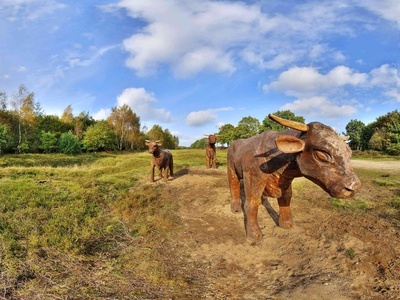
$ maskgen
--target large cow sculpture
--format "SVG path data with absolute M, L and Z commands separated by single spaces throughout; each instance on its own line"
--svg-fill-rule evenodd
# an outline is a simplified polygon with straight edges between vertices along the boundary
M 204 139 L 208 140 L 208 143 L 206 147 L 206 167 L 216 169 L 216 149 L 215 145 L 217 141 L 217 136 L 213 134 L 209 134 L 211 135 L 205 135 L 208 136 Z
M 173 158 L 172 154 L 168 151 L 161 149 L 162 143 L 159 141 L 150 140 L 146 140 L 146 144 L 148 147 L 149 151 L 152 155 L 150 175 L 150 182 L 154 182 L 154 169 L 156 166 L 159 170 L 159 176 L 167 183 L 169 175 L 173 178 Z
M 304 124 L 280 118 L 270 114 L 270 119 L 284 126 L 291 128 L 282 132 L 267 131 L 255 136 L 245 139 L 236 140 L 229 146 L 227 159 L 228 171 L 228 178 L 231 195 L 231 209 L 233 213 L 242 212 L 241 193 L 241 179 L 245 197 L 243 205 L 246 235 L 248 241 L 252 244 L 258 243 L 263 237 L 257 221 L 258 209 L 262 196 L 277 198 L 279 206 L 279 226 L 289 229 L 294 225 L 290 209 L 290 203 L 292 195 L 292 189 L 291 184 L 294 178 L 303 176 L 320 186 L 332 197 L 345 198 L 351 198 L 362 185 L 350 165 L 351 150 L 342 137 L 338 136 L 332 128 L 321 123 L 315 122 Z

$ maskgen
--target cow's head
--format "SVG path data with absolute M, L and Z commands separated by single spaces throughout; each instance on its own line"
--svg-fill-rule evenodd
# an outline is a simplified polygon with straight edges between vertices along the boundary
M 158 151 L 159 147 L 163 146 L 162 145 L 162 144 L 158 139 L 157 141 L 151 140 L 146 140 L 145 144 L 147 145 L 150 153 L 152 154 Z
M 285 153 L 298 153 L 296 158 L 299 169 L 304 176 L 320 186 L 333 197 L 344 198 L 348 198 L 353 197 L 362 184 L 350 166 L 351 150 L 342 137 L 336 134 L 334 130 L 330 127 L 318 122 L 313 122 L 308 124 L 304 124 L 283 119 L 270 114 L 271 119 L 280 124 L 303 132 L 299 138 L 288 135 L 281 135 L 275 141 L 278 149 Z
M 209 135 L 204 135 L 207 137 L 204 139 L 209 140 L 207 141 L 211 144 L 215 144 L 217 141 L 217 136 L 219 135 L 211 134 Z

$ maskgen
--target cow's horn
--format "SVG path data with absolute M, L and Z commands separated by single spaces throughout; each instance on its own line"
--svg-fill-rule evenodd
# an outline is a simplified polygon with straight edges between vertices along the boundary
M 350 137 L 348 136 L 340 136 L 340 138 L 344 141 L 346 141 L 350 139 Z
M 276 116 L 272 114 L 269 114 L 269 118 L 277 123 L 290 128 L 298 130 L 304 132 L 308 131 L 308 125 L 298 122 L 281 118 Z

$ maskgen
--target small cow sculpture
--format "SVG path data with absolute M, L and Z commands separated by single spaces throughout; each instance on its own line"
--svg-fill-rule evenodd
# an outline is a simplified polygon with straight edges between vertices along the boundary
M 228 178 L 231 195 L 231 209 L 233 213 L 242 211 L 240 181 L 242 179 L 245 198 L 243 206 L 244 211 L 245 227 L 247 240 L 252 244 L 258 243 L 263 237 L 257 221 L 258 209 L 262 196 L 277 198 L 279 206 L 279 226 L 288 229 L 294 225 L 290 209 L 290 203 L 292 195 L 292 189 L 291 184 L 294 178 L 303 176 L 320 186 L 332 197 L 345 198 L 352 198 L 361 185 L 360 181 L 354 172 L 350 165 L 351 150 L 344 141 L 343 137 L 338 136 L 332 128 L 321 123 L 315 122 L 304 124 L 280 118 L 270 114 L 270 119 L 284 126 L 291 128 L 282 132 L 268 131 L 246 139 L 241 139 L 233 142 L 228 149 L 227 163 L 228 167 Z
M 206 167 L 216 169 L 216 149 L 215 145 L 217 140 L 217 135 L 213 134 L 209 134 L 211 135 L 205 135 L 208 137 L 204 138 L 208 140 L 208 143 L 206 147 Z
M 150 178 L 150 182 L 154 182 L 154 169 L 156 166 L 159 170 L 159 175 L 162 179 L 167 183 L 169 175 L 173 178 L 173 158 L 172 154 L 168 151 L 164 150 L 160 148 L 162 144 L 160 141 L 146 140 L 146 144 L 148 147 L 149 151 L 152 155 Z

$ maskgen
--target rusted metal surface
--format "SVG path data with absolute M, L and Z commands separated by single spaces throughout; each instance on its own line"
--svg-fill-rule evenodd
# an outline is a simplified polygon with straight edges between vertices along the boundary
M 151 163 L 150 176 L 150 182 L 154 182 L 154 168 L 158 168 L 159 172 L 159 176 L 166 182 L 168 181 L 168 176 L 173 177 L 173 158 L 172 154 L 168 151 L 161 148 L 162 144 L 160 141 L 146 140 L 146 144 L 148 147 L 149 151 L 152 155 Z
M 330 127 L 318 122 L 303 124 L 285 120 L 270 114 L 271 119 L 280 124 L 292 128 L 282 132 L 268 131 L 252 137 L 235 141 L 229 146 L 227 159 L 228 169 L 228 178 L 231 194 L 231 209 L 234 214 L 243 210 L 245 220 L 246 236 L 249 242 L 253 244 L 258 242 L 263 238 L 257 220 L 258 209 L 262 195 L 278 199 L 279 209 L 279 226 L 289 229 L 294 225 L 290 209 L 290 203 L 292 195 L 292 189 L 291 185 L 294 178 L 303 176 L 320 186 L 332 197 L 343 198 L 352 198 L 361 185 L 360 181 L 352 169 L 350 164 L 351 150 L 341 137 Z M 245 202 L 241 202 L 241 180 L 243 184 Z

